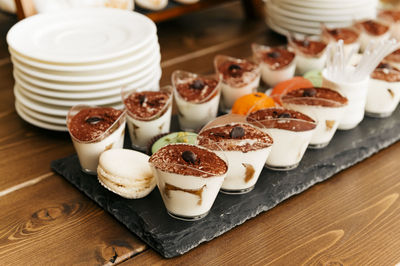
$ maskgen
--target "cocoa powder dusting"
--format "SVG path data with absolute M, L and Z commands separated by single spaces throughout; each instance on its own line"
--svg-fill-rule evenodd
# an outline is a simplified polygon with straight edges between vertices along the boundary
M 213 152 L 197 146 L 185 144 L 171 144 L 162 148 L 150 157 L 149 162 L 153 164 L 157 169 L 167 172 L 190 176 L 195 176 L 207 178 L 208 177 L 219 176 L 225 174 L 227 170 L 227 163 Z M 186 151 L 192 151 L 196 156 L 196 161 L 192 163 L 185 161 L 182 157 L 182 153 Z
M 316 56 L 323 52 L 327 45 L 323 42 L 319 41 L 303 40 L 305 41 L 298 40 L 294 40 L 294 42 L 299 50 L 304 54 L 314 56 Z
M 287 93 L 282 97 L 281 101 L 283 102 L 296 104 L 307 105 L 319 106 L 328 107 L 336 107 L 339 105 L 346 104 L 348 101 L 346 97 L 344 97 L 339 93 L 333 90 L 326 88 L 315 87 L 311 88 L 303 88 L 291 91 Z M 315 93 L 307 93 L 312 90 Z
M 386 60 L 394 62 L 400 62 L 400 49 L 397 50 L 385 57 Z
M 96 139 L 109 129 L 120 116 L 123 112 L 112 108 L 100 107 L 98 108 L 89 108 L 83 109 L 70 119 L 68 126 L 71 135 L 75 138 L 81 141 L 91 141 Z M 115 129 L 112 129 L 110 133 L 111 133 L 119 127 L 115 127 Z
M 161 116 L 168 108 L 164 108 L 169 102 L 170 94 L 166 92 L 156 91 L 141 91 L 143 92 L 138 92 L 130 94 L 124 101 L 124 103 L 130 114 L 135 118 L 139 120 L 149 118 L 155 115 L 164 109 L 164 112 L 159 115 Z
M 383 24 L 373 20 L 368 20 L 360 23 L 361 25 L 364 29 L 366 31 L 370 34 L 372 35 L 379 36 L 386 33 L 389 29 L 389 27 Z
M 210 100 L 217 95 L 218 91 L 214 90 L 218 84 L 218 81 L 214 79 L 204 78 L 196 77 L 198 78 L 189 78 L 181 83 L 177 85 L 176 89 L 181 97 L 186 101 L 196 103 L 202 102 L 206 99 Z M 201 86 L 197 87 L 198 84 L 201 84 Z
M 356 42 L 359 36 L 359 32 L 358 34 L 355 30 L 348 28 L 338 28 L 334 29 L 328 30 L 328 32 L 336 41 L 343 40 L 343 43 L 346 44 L 350 44 Z
M 276 47 L 275 48 L 271 48 L 268 50 L 263 51 L 262 58 L 264 62 L 268 64 L 271 68 L 271 69 L 276 70 L 284 68 L 292 62 L 295 56 L 296 55 L 292 52 L 284 48 L 280 48 Z
M 378 66 L 371 74 L 371 78 L 385 81 L 390 82 L 399 82 L 400 80 L 400 70 L 387 64 L 382 64 L 382 63 L 378 65 Z
M 233 87 L 238 88 L 245 86 L 255 80 L 259 75 L 258 67 L 257 65 L 246 60 L 243 60 L 239 62 L 231 60 L 227 60 L 223 62 L 218 66 L 218 72 L 222 74 L 224 82 Z

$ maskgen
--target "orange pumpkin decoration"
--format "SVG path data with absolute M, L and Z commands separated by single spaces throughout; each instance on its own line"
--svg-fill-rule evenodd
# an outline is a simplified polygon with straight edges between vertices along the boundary
M 310 80 L 307 79 L 302 77 L 294 77 L 294 78 L 284 81 L 281 82 L 276 85 L 271 92 L 271 96 L 274 100 L 274 101 L 280 105 L 281 105 L 280 98 L 285 94 L 290 91 L 302 88 L 308 88 L 313 87 L 313 85 Z
M 257 93 L 253 93 L 242 96 L 236 100 L 232 108 L 232 113 L 235 114 L 247 115 L 250 112 L 256 111 L 264 108 L 273 107 L 275 106 L 275 103 L 273 99 L 265 94 L 260 92 L 255 92 Z

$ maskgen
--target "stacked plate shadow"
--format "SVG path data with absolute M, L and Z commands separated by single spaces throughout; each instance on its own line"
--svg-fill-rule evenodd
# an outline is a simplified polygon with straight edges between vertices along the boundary
M 265 4 L 266 14 L 266 22 L 269 27 L 275 31 L 282 34 L 294 33 L 306 35 L 318 35 L 321 31 L 321 22 L 332 28 L 349 26 L 353 24 L 354 20 L 357 20 L 375 17 L 378 4 L 378 0 L 338 0 L 334 1 L 328 0 L 267 0 Z
M 22 119 L 36 126 L 47 129 L 61 131 L 66 131 L 66 115 L 72 106 L 78 104 L 86 104 L 122 108 L 121 97 L 121 87 L 129 86 L 147 89 L 158 89 L 161 75 L 160 60 L 161 58 L 156 26 L 150 19 L 138 13 L 116 9 L 94 8 L 92 9 L 66 10 L 65 12 L 40 14 L 23 20 L 14 25 L 7 34 L 7 40 L 13 66 L 15 82 L 14 90 L 16 111 Z

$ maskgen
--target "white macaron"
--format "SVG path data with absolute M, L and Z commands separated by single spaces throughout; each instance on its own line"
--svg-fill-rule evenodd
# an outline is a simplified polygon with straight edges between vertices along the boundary
M 146 196 L 153 190 L 156 185 L 156 180 L 148 162 L 149 156 L 137 151 L 125 149 L 113 149 L 103 152 L 100 156 L 97 171 L 99 182 L 107 189 L 125 198 L 133 199 L 142 198 Z

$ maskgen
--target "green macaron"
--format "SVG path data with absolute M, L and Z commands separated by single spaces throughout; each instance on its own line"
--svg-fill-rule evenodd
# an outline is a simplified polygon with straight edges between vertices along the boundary
M 174 132 L 160 138 L 152 144 L 151 151 L 153 154 L 163 147 L 169 144 L 178 143 L 196 144 L 197 136 L 197 134 L 192 132 Z

